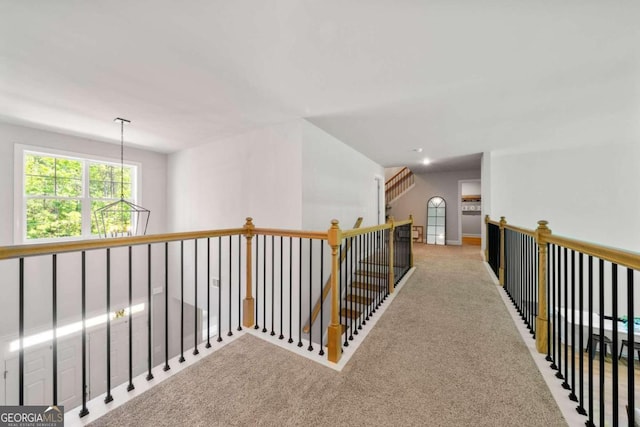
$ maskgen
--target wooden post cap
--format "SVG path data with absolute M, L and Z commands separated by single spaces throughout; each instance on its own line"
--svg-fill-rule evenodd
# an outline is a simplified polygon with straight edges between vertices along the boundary
M 485 215 L 485 223 L 489 223 L 490 219 L 490 216 L 489 215 Z
M 538 220 L 538 229 L 548 229 L 548 221 L 544 220 L 540 220 L 539 222 Z

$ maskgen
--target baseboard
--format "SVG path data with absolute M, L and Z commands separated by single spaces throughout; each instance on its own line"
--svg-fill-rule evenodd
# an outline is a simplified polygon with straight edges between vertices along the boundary
M 448 245 L 461 245 L 461 241 L 459 240 L 447 240 L 446 243 Z

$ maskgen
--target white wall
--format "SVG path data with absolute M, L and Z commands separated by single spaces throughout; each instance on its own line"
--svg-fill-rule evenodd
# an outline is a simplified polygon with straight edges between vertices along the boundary
M 414 225 L 422 225 L 426 232 L 426 206 L 429 199 L 435 196 L 442 196 L 447 203 L 446 228 L 446 239 L 449 244 L 460 244 L 461 239 L 458 230 L 458 218 L 460 209 L 459 192 L 459 180 L 480 178 L 480 170 L 437 172 L 415 175 L 415 187 L 391 204 L 392 208 L 389 214 L 396 219 L 404 219 L 413 213 Z
M 83 154 L 98 156 L 119 160 L 120 156 L 120 148 L 118 144 L 112 144 L 14 125 L 0 123 L 0 206 L 4 206 L 0 211 L 0 245 L 8 245 L 13 244 L 14 201 L 13 197 L 14 185 L 14 144 L 22 144 L 43 147 Z M 166 177 L 167 155 L 129 147 L 125 147 L 125 159 L 141 163 L 142 167 L 142 197 L 139 203 L 152 211 L 149 225 L 148 234 L 166 232 Z
M 384 179 L 384 168 L 322 130 L 305 121 L 303 127 L 302 162 L 303 167 L 302 184 L 302 224 L 304 229 L 325 230 L 330 227 L 332 219 L 338 219 L 342 229 L 351 228 L 358 217 L 363 217 L 363 226 L 378 225 L 377 213 L 379 209 L 384 213 L 384 200 L 378 201 L 376 178 Z
M 528 228 L 536 228 L 538 220 L 546 219 L 554 233 L 565 236 L 640 252 L 640 223 L 638 216 L 640 209 L 640 146 L 636 144 L 609 144 L 596 146 L 587 146 L 525 153 L 491 154 L 489 165 L 491 172 L 490 199 L 490 211 L 492 220 L 504 215 L 509 223 Z
M 169 180 L 168 193 L 170 202 L 169 209 L 169 229 L 175 231 L 198 230 L 216 228 L 233 228 L 242 226 L 246 217 L 252 216 L 257 227 L 301 228 L 301 174 L 300 121 L 293 121 L 264 128 L 178 152 L 169 156 Z

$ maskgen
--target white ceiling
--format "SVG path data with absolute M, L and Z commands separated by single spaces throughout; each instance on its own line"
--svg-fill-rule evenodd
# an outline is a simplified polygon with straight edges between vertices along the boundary
M 123 1 L 28 1 L 0 0 L 0 120 L 113 142 L 119 140 L 119 128 L 111 119 L 121 116 L 132 121 L 125 134 L 129 143 L 168 153 L 277 122 L 304 117 L 384 166 L 417 165 L 425 156 L 435 160 L 494 150 L 640 139 L 640 2 L 631 0 L 497 1 L 457 0 L 348 0 Z

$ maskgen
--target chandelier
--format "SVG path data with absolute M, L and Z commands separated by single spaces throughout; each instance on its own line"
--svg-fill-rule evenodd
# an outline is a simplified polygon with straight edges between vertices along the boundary
M 117 118 L 113 120 L 120 123 L 121 137 L 120 158 L 121 162 L 120 173 L 120 200 L 106 205 L 94 211 L 94 218 L 100 237 L 105 238 L 141 236 L 146 234 L 150 215 L 150 211 L 129 201 L 124 199 L 124 125 L 131 123 L 128 119 Z

